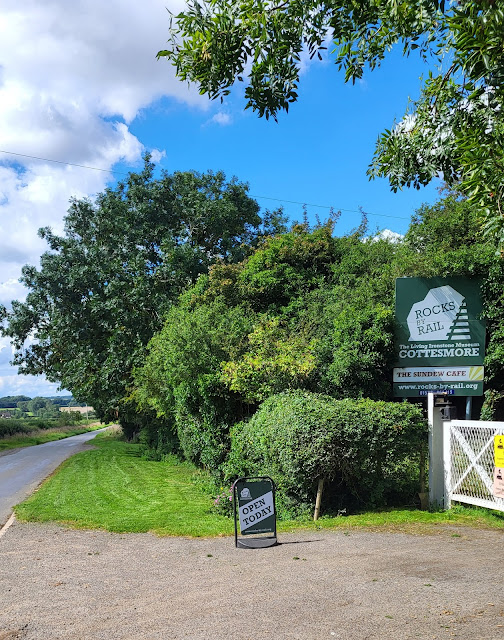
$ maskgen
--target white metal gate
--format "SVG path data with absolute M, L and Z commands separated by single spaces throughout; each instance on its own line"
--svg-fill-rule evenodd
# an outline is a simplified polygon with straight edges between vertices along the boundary
M 467 420 L 452 420 L 443 423 L 443 443 L 445 486 L 445 507 L 449 508 L 452 500 L 497 510 L 504 511 L 504 498 L 495 497 L 493 493 L 494 458 L 494 436 L 504 434 L 504 423 Z

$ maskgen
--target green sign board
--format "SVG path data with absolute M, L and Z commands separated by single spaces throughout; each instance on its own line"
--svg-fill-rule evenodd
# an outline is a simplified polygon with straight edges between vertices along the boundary
M 272 479 L 268 477 L 258 477 L 256 478 L 240 478 L 233 484 L 233 491 L 235 518 L 235 540 L 236 546 L 255 548 L 276 545 L 275 488 Z M 240 534 L 245 536 L 254 535 L 262 536 L 246 543 L 238 539 L 238 523 Z M 273 533 L 273 537 L 266 537 L 261 534 L 268 534 Z
M 471 396 L 483 394 L 483 364 L 485 348 L 485 324 L 481 318 L 482 308 L 479 280 L 453 277 L 449 278 L 397 278 L 396 283 L 396 326 L 394 383 L 394 396 L 409 397 L 425 395 L 430 392 L 443 392 L 453 395 Z

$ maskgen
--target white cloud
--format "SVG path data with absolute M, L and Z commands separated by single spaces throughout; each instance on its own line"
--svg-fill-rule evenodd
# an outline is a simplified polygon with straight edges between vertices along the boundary
M 32 397 L 39 396 L 68 395 L 69 391 L 59 390 L 59 384 L 48 382 L 45 376 L 17 375 L 17 368 L 10 366 L 13 356 L 13 350 L 7 338 L 0 337 L 0 396 L 13 395 L 19 395 L 23 394 Z
M 18 278 L 14 278 L 7 279 L 3 282 L 0 282 L 0 304 L 9 307 L 13 300 L 19 300 L 23 301 L 26 295 L 27 289 L 19 282 Z
M 222 112 L 218 112 L 211 118 L 209 122 L 224 126 L 231 124 L 232 120 L 231 116 L 227 113 Z
M 209 108 L 209 101 L 176 79 L 173 66 L 165 60 L 156 61 L 157 50 L 164 47 L 168 35 L 169 23 L 168 8 L 177 13 L 186 4 L 181 0 L 145 0 L 141 3 L 97 0 L 2 0 L 0 19 L 0 150 L 13 152 L 18 155 L 0 154 L 0 303 L 8 305 L 12 299 L 24 298 L 25 292 L 18 281 L 23 263 L 38 264 L 39 256 L 48 247 L 36 234 L 40 227 L 49 226 L 60 233 L 70 197 L 92 196 L 103 190 L 111 176 L 108 172 L 120 160 L 132 166 L 140 161 L 143 144 L 130 132 L 129 125 L 142 110 L 164 95 L 203 109 Z M 39 390 L 45 383 L 52 393 L 56 387 L 38 378 L 17 377 L 12 369 L 1 371 L 0 391 L 14 390 L 13 384 L 28 393 L 31 384 Z M 99 168 L 106 171 L 95 171 L 35 159 L 44 158 Z M 159 160 L 165 152 L 155 150 L 153 158 Z
M 151 160 L 156 164 L 160 163 L 163 158 L 166 157 L 166 151 L 164 150 L 152 149 L 150 153 L 151 153 Z
M 12 350 L 9 342 L 7 338 L 0 337 L 0 371 L 1 367 L 10 362 L 12 354 Z
M 96 167 L 107 170 L 120 160 L 133 164 L 139 160 L 143 149 L 141 142 L 129 131 L 128 125 L 141 109 L 165 94 L 195 105 L 208 106 L 208 101 L 175 79 L 173 67 L 165 61 L 157 61 L 154 54 L 166 41 L 169 26 L 166 6 L 177 12 L 185 3 L 172 0 L 145 0 L 142 4 L 110 0 L 106 4 L 99 0 L 46 0 L 43 4 L 36 0 L 3 0 L 0 18 L 0 149 L 23 155 L 0 154 L 0 203 L 0 281 L 12 278 L 12 270 L 5 276 L 4 265 L 36 261 L 46 245 L 37 238 L 37 229 L 46 225 L 59 230 L 71 196 L 93 195 L 103 189 L 111 174 L 50 163 L 22 156 L 34 156 Z
M 375 239 L 382 239 L 387 240 L 393 243 L 396 243 L 402 240 L 405 236 L 398 233 L 388 229 L 385 229 L 379 232 L 377 236 L 375 236 Z
M 59 389 L 59 384 L 48 382 L 44 376 L 20 376 L 12 373 L 4 376 L 0 375 L 0 396 L 15 395 L 26 395 L 30 397 L 40 396 L 45 397 L 57 395 L 69 395 L 69 392 Z

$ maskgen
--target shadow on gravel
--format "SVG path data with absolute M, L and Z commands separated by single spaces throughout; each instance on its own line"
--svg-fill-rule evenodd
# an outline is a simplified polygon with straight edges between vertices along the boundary
M 276 546 L 292 545 L 297 544 L 306 544 L 316 542 L 320 542 L 323 540 L 321 539 L 315 539 L 313 540 L 304 540 L 294 541 L 282 542 L 278 542 Z

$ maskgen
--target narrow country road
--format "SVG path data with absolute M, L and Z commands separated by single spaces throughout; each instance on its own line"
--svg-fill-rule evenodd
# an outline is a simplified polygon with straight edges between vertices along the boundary
M 105 429 L 73 436 L 65 439 L 34 446 L 3 452 L 0 456 L 0 527 L 7 521 L 12 511 L 12 507 L 24 499 L 49 475 L 67 458 L 76 453 L 85 449 L 83 445 Z

